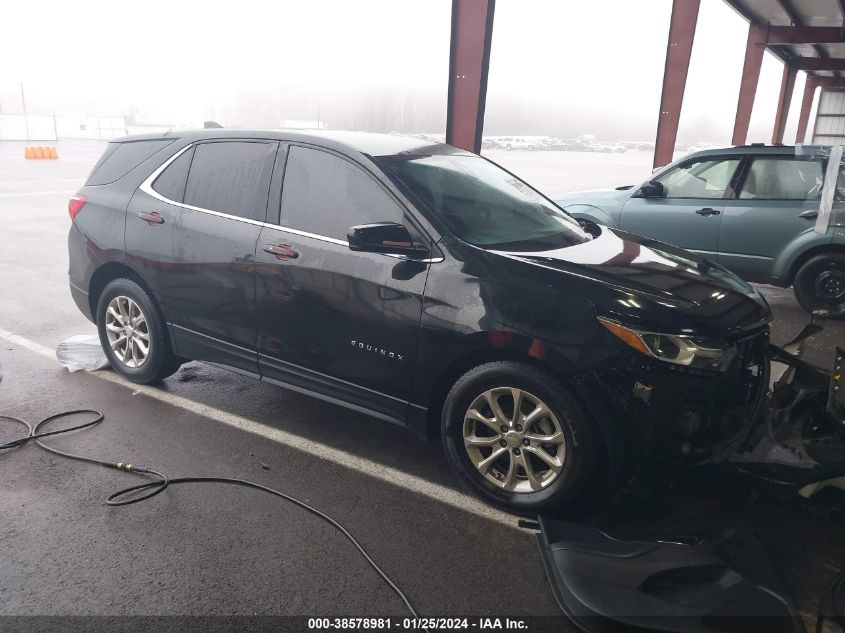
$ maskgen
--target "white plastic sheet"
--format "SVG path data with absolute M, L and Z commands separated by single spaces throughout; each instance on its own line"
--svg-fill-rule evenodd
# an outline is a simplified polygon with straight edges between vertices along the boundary
M 83 370 L 88 371 L 94 371 L 108 366 L 109 362 L 102 349 L 98 335 L 77 335 L 69 338 L 59 344 L 56 350 L 56 356 L 59 363 L 71 372 Z

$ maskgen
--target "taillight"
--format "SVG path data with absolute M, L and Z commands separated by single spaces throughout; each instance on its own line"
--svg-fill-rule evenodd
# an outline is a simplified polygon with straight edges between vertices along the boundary
M 70 199 L 68 203 L 68 209 L 71 221 L 73 221 L 78 214 L 82 209 L 86 203 L 87 199 L 85 195 L 79 194 L 74 194 Z

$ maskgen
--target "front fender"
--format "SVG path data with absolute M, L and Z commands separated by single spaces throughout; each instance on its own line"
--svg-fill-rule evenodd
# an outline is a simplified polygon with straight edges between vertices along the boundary
M 583 219 L 591 221 L 601 225 L 618 228 L 618 222 L 613 216 L 604 209 L 594 205 L 582 203 L 576 203 L 563 206 L 563 209 L 570 215 L 576 219 Z

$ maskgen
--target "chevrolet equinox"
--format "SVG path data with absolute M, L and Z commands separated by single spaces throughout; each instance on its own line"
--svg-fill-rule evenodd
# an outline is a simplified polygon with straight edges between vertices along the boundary
M 749 438 L 751 420 L 767 384 L 765 355 L 771 314 L 760 293 L 718 264 L 672 246 L 602 226 L 590 233 L 538 191 L 489 160 L 453 147 L 408 137 L 345 132 L 207 130 L 129 137 L 110 143 L 81 190 L 70 199 L 69 268 L 71 293 L 79 309 L 98 326 L 101 343 L 115 371 L 134 382 L 149 383 L 168 377 L 187 359 L 209 362 L 405 426 L 425 438 L 441 437 L 449 460 L 457 475 L 490 502 L 527 513 L 572 501 L 599 475 L 612 482 L 644 459 L 716 464 Z

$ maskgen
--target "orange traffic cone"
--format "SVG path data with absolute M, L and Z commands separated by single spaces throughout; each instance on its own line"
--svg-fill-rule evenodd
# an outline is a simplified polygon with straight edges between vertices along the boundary
M 34 151 L 32 147 L 25 147 L 25 159 L 33 159 L 34 157 Z
M 58 159 L 58 155 L 56 147 L 50 147 L 49 150 L 49 158 L 52 159 Z

